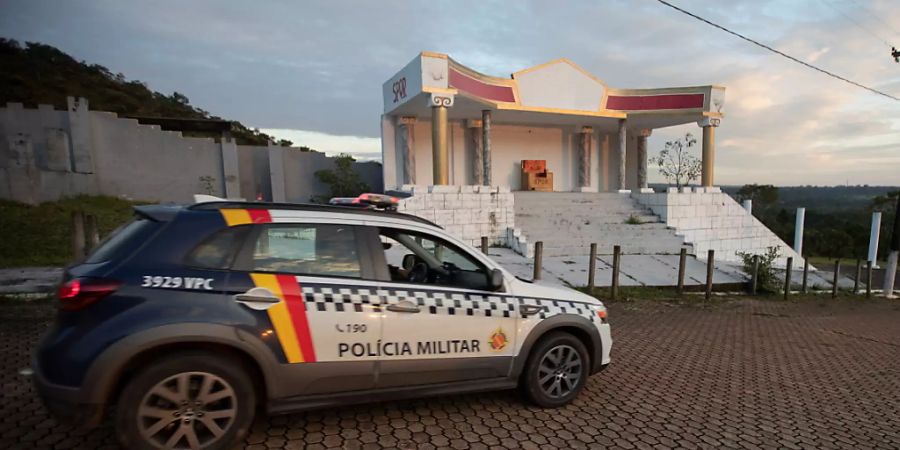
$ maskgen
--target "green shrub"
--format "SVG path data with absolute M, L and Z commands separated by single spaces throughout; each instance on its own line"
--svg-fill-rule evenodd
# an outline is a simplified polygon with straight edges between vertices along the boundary
M 643 224 L 643 221 L 637 216 L 635 214 L 631 214 L 625 222 L 626 224 L 633 225 L 638 225 Z
M 0 199 L 0 267 L 47 266 L 62 266 L 72 261 L 71 236 L 71 216 L 73 212 L 79 211 L 96 217 L 99 232 L 101 239 L 132 217 L 134 205 L 147 202 L 135 202 L 113 197 L 80 195 L 34 206 Z
M 753 257 L 758 256 L 757 290 L 763 292 L 778 292 L 780 287 L 780 283 L 776 276 L 774 268 L 774 263 L 780 254 L 779 248 L 773 246 L 768 248 L 763 254 L 757 255 L 746 252 L 737 252 L 737 255 L 741 257 L 743 264 L 743 269 L 747 274 L 752 276 L 753 270 Z

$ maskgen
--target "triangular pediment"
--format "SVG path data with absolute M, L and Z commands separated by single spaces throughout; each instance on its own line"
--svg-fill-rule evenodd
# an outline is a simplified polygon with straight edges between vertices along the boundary
M 514 73 L 513 78 L 517 83 L 520 101 L 523 106 L 538 108 L 597 111 L 601 109 L 602 102 L 606 92 L 606 86 L 601 80 L 566 58 L 556 60 Z

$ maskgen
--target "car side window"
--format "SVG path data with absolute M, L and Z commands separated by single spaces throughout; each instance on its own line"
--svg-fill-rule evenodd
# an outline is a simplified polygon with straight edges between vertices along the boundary
M 270 224 L 260 230 L 252 252 L 252 271 L 288 273 L 306 275 L 334 276 L 359 278 L 362 273 L 355 232 L 352 226 L 324 224 Z
M 243 226 L 228 228 L 217 232 L 205 239 L 188 254 L 185 259 L 185 264 L 192 267 L 216 269 L 225 269 L 229 267 L 234 256 L 245 234 L 250 227 Z
M 458 247 L 442 239 L 424 234 L 394 229 L 382 228 L 379 234 L 392 281 L 449 286 L 470 289 L 487 290 L 489 285 L 489 275 L 486 267 Z

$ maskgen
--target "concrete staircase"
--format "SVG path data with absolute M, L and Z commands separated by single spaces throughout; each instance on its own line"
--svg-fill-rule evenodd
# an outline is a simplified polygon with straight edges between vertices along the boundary
M 542 241 L 545 256 L 588 255 L 590 243 L 598 243 L 598 254 L 612 254 L 614 245 L 620 245 L 624 254 L 679 254 L 681 247 L 687 247 L 689 254 L 693 250 L 649 209 L 632 200 L 628 195 L 616 193 L 591 193 L 514 191 L 515 208 L 515 224 L 530 243 Z M 636 219 L 640 224 L 627 223 Z

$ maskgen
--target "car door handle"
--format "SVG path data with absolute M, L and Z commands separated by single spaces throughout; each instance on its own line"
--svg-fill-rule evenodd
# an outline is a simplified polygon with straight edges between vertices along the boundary
M 528 305 L 522 304 L 519 309 L 521 316 L 524 318 L 531 315 L 537 314 L 544 311 L 546 307 L 537 305 Z
M 388 305 L 386 308 L 388 311 L 406 313 L 416 313 L 420 312 L 420 308 L 416 305 L 411 302 L 407 301 L 400 301 L 400 302 L 393 304 Z
M 233 297 L 235 301 L 255 310 L 264 310 L 269 308 L 280 302 L 280 299 L 269 290 L 264 288 L 255 287 L 244 293 L 235 295 Z
M 235 295 L 235 300 L 241 302 L 256 302 L 273 303 L 277 303 L 281 300 L 276 297 L 261 296 L 257 295 L 243 294 Z

